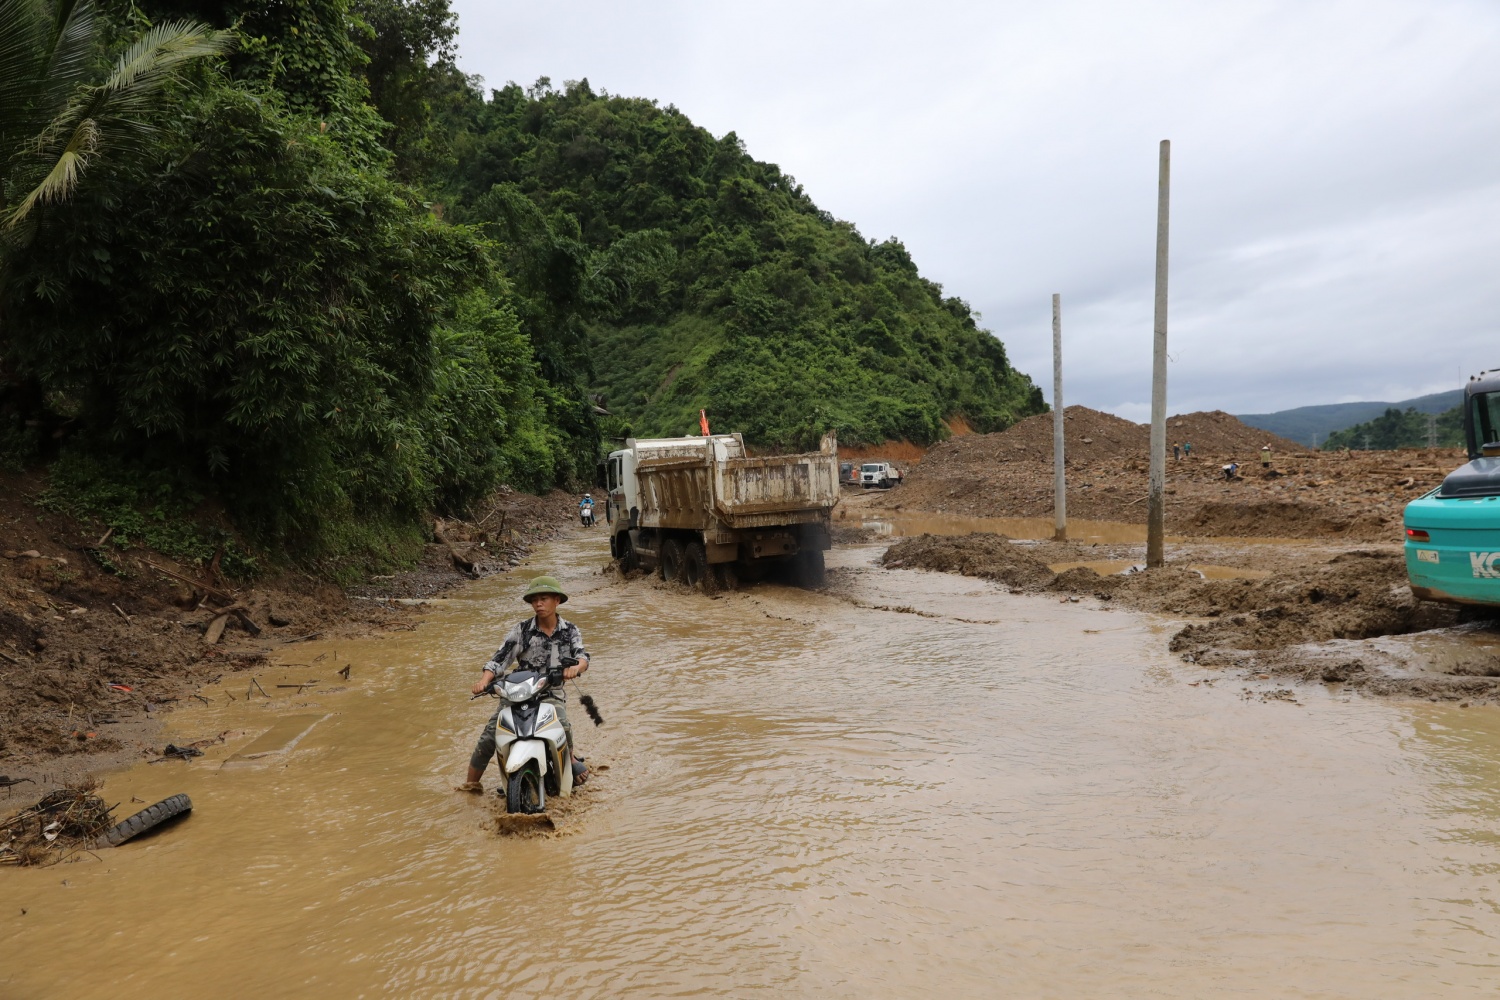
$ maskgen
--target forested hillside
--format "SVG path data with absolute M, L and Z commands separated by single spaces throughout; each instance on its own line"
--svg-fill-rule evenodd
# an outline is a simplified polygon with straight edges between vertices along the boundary
M 1044 408 L 1038 392 L 958 300 L 923 278 L 899 241 L 872 242 L 825 213 L 778 167 L 753 160 L 733 134 L 717 140 L 670 106 L 594 94 L 586 83 L 484 91 L 455 68 L 456 23 L 445 0 L 0 0 L 0 80 L 0 464 L 50 468 L 49 503 L 114 524 L 133 510 L 173 524 L 209 500 L 255 548 L 323 560 L 402 558 L 420 534 L 423 511 L 459 511 L 503 482 L 533 490 L 588 481 L 601 448 L 615 434 L 686 434 L 704 407 L 719 430 L 740 430 L 762 447 L 801 447 L 833 428 L 847 441 L 938 440 L 949 417 L 989 431 Z M 211 553 L 215 535 L 173 533 L 183 557 Z
M 1378 418 L 1331 433 L 1322 447 L 1326 450 L 1358 449 L 1369 450 L 1385 450 L 1426 447 L 1435 443 L 1436 447 L 1450 448 L 1463 446 L 1462 406 L 1436 414 L 1429 414 L 1410 407 L 1404 410 L 1393 407 L 1388 408 Z
M 967 304 L 923 278 L 899 240 L 872 242 L 817 208 L 807 193 L 775 165 L 753 160 L 733 132 L 718 140 L 676 110 L 646 100 L 595 95 L 585 80 L 557 91 L 543 80 L 527 92 L 513 84 L 465 107 L 448 182 L 453 219 L 486 225 L 545 282 L 580 272 L 608 277 L 586 313 L 588 345 L 598 386 L 628 432 L 643 435 L 688 433 L 705 407 L 721 429 L 743 430 L 754 443 L 785 447 L 809 445 L 830 428 L 847 441 L 871 443 L 897 437 L 927 444 L 946 436 L 945 419 L 958 415 L 979 431 L 997 430 L 1044 408 L 1038 389 L 1009 366 L 1001 343 L 977 327 Z

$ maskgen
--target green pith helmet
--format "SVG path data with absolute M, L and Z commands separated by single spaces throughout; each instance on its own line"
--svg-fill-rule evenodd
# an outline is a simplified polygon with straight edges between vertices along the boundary
M 529 585 L 522 597 L 523 601 L 529 602 L 535 596 L 548 594 L 557 595 L 560 599 L 559 603 L 567 603 L 568 597 L 556 577 L 545 575 L 534 578 Z

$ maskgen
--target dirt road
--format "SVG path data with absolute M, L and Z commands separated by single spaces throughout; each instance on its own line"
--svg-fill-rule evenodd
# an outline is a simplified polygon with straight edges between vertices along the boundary
M 59 868 L 3 872 L 7 907 L 0 915 L 0 994 L 12 998 L 311 995 L 389 997 L 749 995 L 904 997 L 941 981 L 945 996 L 1106 996 L 1491 996 L 1500 982 L 1493 826 L 1500 817 L 1500 725 L 1491 713 L 1352 698 L 1334 686 L 1290 689 L 1184 663 L 1164 649 L 1172 625 L 1091 599 L 1075 604 L 974 578 L 880 566 L 882 539 L 834 551 L 829 592 L 814 594 L 767 585 L 717 599 L 601 574 L 603 539 L 578 532 L 544 548 L 518 572 L 476 582 L 440 601 L 409 631 L 334 643 L 313 640 L 256 675 L 273 696 L 244 699 L 245 678 L 227 678 L 168 719 L 168 739 L 229 734 L 195 761 L 144 765 L 106 779 L 110 802 L 191 793 L 193 817 L 153 838 Z M 592 762 L 610 765 L 546 837 L 497 836 L 492 804 L 450 791 L 490 705 L 466 700 L 474 669 L 517 613 L 525 576 L 557 569 L 574 595 L 564 611 L 583 628 L 596 661 L 588 680 L 608 725 L 579 733 Z M 247 756 L 279 723 L 311 724 L 296 745 Z M 538 898 L 546 901 L 547 933 L 531 940 Z M 300 693 L 275 684 L 321 679 Z M 353 663 L 347 683 L 330 666 Z

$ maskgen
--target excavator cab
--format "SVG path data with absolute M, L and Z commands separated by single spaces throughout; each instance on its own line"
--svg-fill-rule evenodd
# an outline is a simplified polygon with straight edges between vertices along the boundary
M 1464 431 L 1469 462 L 1448 475 L 1438 488 L 1408 504 L 1404 513 L 1406 563 L 1412 591 L 1419 598 L 1457 604 L 1500 606 L 1500 368 L 1481 373 L 1466 384 L 1463 408 Z

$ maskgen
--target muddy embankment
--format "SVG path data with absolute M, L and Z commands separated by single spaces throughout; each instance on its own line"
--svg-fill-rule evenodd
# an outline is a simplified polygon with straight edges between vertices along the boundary
M 1174 416 L 1168 419 L 1168 444 L 1192 444 L 1192 454 L 1167 460 L 1166 526 L 1172 534 L 1199 536 L 1258 536 L 1373 541 L 1397 537 L 1404 503 L 1437 486 L 1446 474 L 1465 460 L 1454 449 L 1335 453 L 1315 452 L 1244 424 L 1218 411 Z M 872 506 L 889 509 L 991 517 L 1047 517 L 1053 512 L 1052 414 L 1030 417 L 1002 433 L 956 437 L 933 447 L 908 473 L 903 485 L 869 501 Z M 1145 522 L 1149 442 L 1148 427 L 1075 405 L 1066 409 L 1067 510 L 1072 518 L 1133 523 Z M 1225 479 L 1223 465 L 1238 463 L 1236 478 Z M 1270 467 L 1262 467 L 1261 448 L 1271 446 Z
M 309 574 L 287 571 L 242 584 L 224 578 L 214 565 L 188 565 L 106 535 L 104 530 L 36 505 L 45 483 L 37 476 L 10 476 L 0 491 L 0 784 L 8 794 L 7 808 L 39 797 L 55 787 L 157 752 L 160 716 L 227 673 L 259 668 L 274 649 L 313 639 L 411 628 L 424 609 L 406 602 L 517 563 L 532 545 L 572 523 L 574 499 L 559 491 L 544 498 L 503 490 L 478 507 L 474 522 L 437 522 L 419 564 L 407 572 L 372 578 L 346 592 Z
M 1056 594 L 1060 600 L 1091 599 L 1188 621 L 1170 639 L 1170 648 L 1189 663 L 1314 682 L 1339 682 L 1374 694 L 1462 701 L 1500 701 L 1500 663 L 1491 644 L 1464 644 L 1465 629 L 1488 632 L 1493 625 L 1488 617 L 1412 598 L 1399 549 L 1309 547 L 1290 554 L 1280 547 L 1257 545 L 1249 552 L 1228 542 L 1178 547 L 1166 568 L 1102 573 L 1075 563 L 1132 553 L 1062 542 L 1017 542 L 995 533 L 962 536 L 922 535 L 904 539 L 887 550 L 881 562 L 888 568 L 933 570 L 987 579 L 1009 588 L 1012 593 Z M 1432 632 L 1451 640 L 1453 655 L 1431 657 L 1419 649 L 1363 641 Z M 1235 578 L 1226 561 L 1280 566 L 1274 570 L 1242 569 L 1247 578 Z M 1212 560 L 1214 579 L 1192 566 Z

